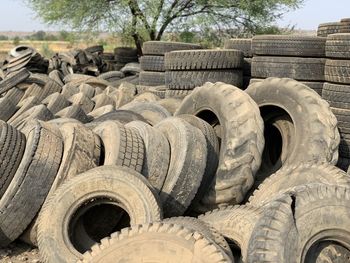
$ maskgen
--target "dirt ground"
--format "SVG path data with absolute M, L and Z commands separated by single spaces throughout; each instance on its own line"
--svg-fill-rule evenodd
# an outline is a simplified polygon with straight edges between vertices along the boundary
M 0 249 L 0 263 L 21 263 L 25 262 L 30 263 L 41 263 L 40 258 L 37 249 L 34 249 L 21 242 L 15 242 L 8 247 L 4 249 Z

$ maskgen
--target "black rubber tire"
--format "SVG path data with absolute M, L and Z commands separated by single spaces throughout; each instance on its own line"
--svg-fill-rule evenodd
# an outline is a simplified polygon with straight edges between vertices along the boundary
M 95 129 L 94 127 L 93 132 L 99 136 L 101 140 L 102 152 L 102 156 L 100 161 L 102 165 L 113 165 L 124 166 L 132 169 L 138 172 L 141 172 L 143 167 L 144 157 L 145 152 L 144 145 L 142 138 L 138 132 L 128 128 L 116 121 L 106 121 L 99 124 Z
M 243 67 L 242 65 L 243 71 L 243 76 L 245 76 L 250 77 L 251 75 L 251 70 L 252 58 L 244 58 L 243 61 Z
M 169 112 L 173 115 L 180 106 L 182 101 L 180 99 L 172 98 L 166 98 L 158 101 L 155 103 L 163 107 Z
M 261 35 L 253 37 L 252 46 L 253 52 L 255 55 L 274 56 L 297 57 L 325 57 L 325 48 L 326 38 L 322 37 L 310 36 L 282 35 Z
M 5 78 L 4 80 L 0 81 L 0 94 L 2 94 L 16 86 L 18 84 L 26 80 L 30 76 L 30 72 L 26 69 L 24 68 L 12 74 L 11 75 L 11 76 Z
M 203 134 L 206 140 L 207 152 L 206 168 L 203 177 L 202 181 L 194 198 L 189 208 L 190 212 L 192 210 L 202 213 L 203 211 L 200 207 L 199 203 L 206 193 L 210 187 L 215 177 L 216 171 L 218 167 L 219 159 L 219 141 L 216 135 L 215 131 L 211 125 L 205 121 L 193 115 L 186 114 L 182 115 L 178 115 L 177 117 L 181 118 L 193 126 L 199 129 Z
M 14 105 L 11 100 L 5 97 L 0 99 L 0 120 L 4 121 L 8 121 L 16 112 L 18 109 L 18 108 L 15 103 Z
M 343 171 L 328 163 L 300 163 L 289 166 L 285 166 L 276 173 L 272 175 L 259 185 L 259 188 L 253 192 L 253 194 L 249 199 L 250 204 L 258 207 L 269 202 L 294 187 L 315 183 L 331 185 L 346 186 L 350 187 L 350 177 Z
M 70 97 L 68 100 L 72 105 L 76 105 L 78 106 L 87 114 L 93 110 L 95 106 L 95 102 L 90 99 L 85 95 L 81 92 L 79 92 Z
M 185 43 L 177 42 L 157 41 L 148 41 L 143 44 L 143 55 L 157 55 L 162 56 L 166 53 L 177 50 L 186 50 L 201 49 L 201 46 L 196 44 Z
M 191 95 L 186 97 L 175 115 L 188 114 L 192 114 L 206 121 L 213 126 L 217 134 L 221 141 L 221 145 L 219 161 L 219 166 L 217 170 L 215 179 L 204 199 L 202 200 L 202 204 L 209 209 L 215 208 L 218 204 L 227 203 L 238 204 L 243 200 L 245 195 L 254 183 L 254 175 L 260 167 L 261 160 L 261 156 L 264 147 L 263 126 L 263 122 L 256 104 L 245 92 L 233 86 L 222 83 L 208 83 L 203 86 L 196 88 Z
M 21 115 L 25 112 L 29 110 L 33 107 L 40 104 L 40 103 L 35 97 L 31 97 L 23 101 L 23 106 L 19 108 L 13 116 L 6 122 L 10 124 L 11 124 L 17 120 L 15 119 L 21 118 Z
M 324 71 L 326 81 L 337 83 L 346 84 L 350 84 L 350 60 L 335 60 L 327 59 L 325 66 L 325 73 Z
M 134 101 L 127 104 L 120 108 L 121 110 L 125 110 L 132 111 L 136 113 L 141 115 L 149 124 L 153 126 L 165 119 L 172 116 L 166 109 L 159 105 L 151 102 L 144 102 Z
M 125 127 L 136 130 L 141 137 L 143 141 L 145 149 L 144 160 L 141 172 L 141 174 L 145 176 L 154 188 L 159 192 L 161 192 L 162 187 L 166 178 L 166 177 L 170 162 L 170 148 L 169 143 L 165 136 L 159 131 L 148 124 L 140 121 L 134 121 L 125 125 Z
M 84 83 L 79 86 L 79 92 L 84 94 L 84 95 L 90 99 L 92 99 L 95 95 L 95 88 L 88 84 L 87 84 Z
M 312 161 L 317 162 L 328 162 L 332 164 L 336 164 L 338 157 L 338 147 L 340 139 L 337 127 L 337 121 L 327 102 L 322 99 L 318 94 L 306 86 L 294 80 L 290 79 L 269 78 L 263 81 L 255 83 L 249 86 L 246 92 L 253 98 L 260 108 L 260 111 L 265 123 L 265 147 L 262 159 L 262 164 L 258 176 L 258 181 L 262 180 L 276 171 L 282 166 L 296 163 Z
M 177 263 L 180 258 L 182 262 L 222 263 L 232 262 L 231 258 L 226 254 L 222 248 L 204 235 L 181 225 L 160 222 L 156 223 L 134 226 L 123 231 L 112 234 L 110 238 L 103 239 L 101 243 L 105 245 L 97 245 L 93 246 L 91 251 L 85 253 L 82 260 L 77 263 L 88 263 L 86 262 L 96 263 L 113 262 L 114 259 L 124 257 L 124 255 L 128 255 L 126 259 L 131 262 L 149 261 L 160 262 Z
M 59 168 L 63 150 L 63 144 L 57 127 L 47 124 L 34 121 L 27 125 L 23 132 L 27 137 L 25 151 L 23 157 L 13 178 L 1 200 L 0 229 L 0 246 L 6 246 L 20 236 L 36 215 L 44 201 Z
M 253 57 L 251 71 L 252 77 L 257 78 L 279 77 L 282 78 L 291 78 L 296 80 L 315 81 L 325 81 L 325 75 L 324 77 L 326 59 L 322 58 L 309 58 L 287 57 L 262 57 Z
M 160 195 L 163 205 L 164 214 L 166 217 L 179 216 L 183 215 L 190 205 L 198 190 L 205 172 L 207 156 L 207 149 L 206 140 L 202 132 L 197 128 L 191 125 L 182 119 L 174 117 L 170 117 L 157 124 L 155 127 L 165 135 L 170 145 L 170 165 Z
M 226 49 L 222 50 L 210 50 L 197 50 L 175 51 L 165 54 L 165 68 L 167 71 L 188 70 L 206 70 L 210 69 L 214 70 L 223 69 L 233 69 L 242 68 L 243 64 L 243 52 L 238 50 L 230 50 Z
M 85 172 L 67 181 L 57 189 L 55 193 L 44 206 L 39 218 L 38 233 L 38 239 L 39 249 L 44 262 L 55 262 L 59 263 L 74 262 L 79 259 L 82 259 L 82 253 L 90 249 L 93 244 L 98 242 L 103 238 L 110 235 L 114 229 L 123 225 L 123 223 L 119 221 L 121 212 L 128 214 L 131 226 L 161 220 L 162 214 L 158 199 L 151 189 L 152 187 L 142 175 L 132 170 L 124 167 L 112 166 L 101 166 Z M 106 223 L 104 214 L 108 214 L 110 229 L 103 229 L 99 223 Z M 90 219 L 91 228 L 89 229 L 80 221 L 83 219 Z M 98 208 L 100 204 L 100 213 L 91 209 Z M 111 217 L 114 213 L 116 217 Z
M 49 110 L 54 114 L 58 113 L 60 111 L 65 108 L 70 106 L 71 104 L 64 96 L 57 92 L 52 94 L 42 101 L 42 104 L 46 105 Z
M 164 56 L 142 56 L 140 59 L 141 70 L 147 71 L 151 71 L 164 72 L 165 70 Z
M 139 75 L 139 83 L 140 85 L 151 86 L 157 86 L 164 85 L 165 83 L 165 74 L 164 72 L 146 71 L 142 71 Z
M 178 89 L 176 90 L 166 90 L 165 98 L 167 98 L 182 99 L 180 100 L 184 99 L 184 98 L 192 93 L 192 90 L 184 90 Z
M 348 109 L 350 106 L 350 85 L 334 84 L 325 82 L 324 85 L 322 93 L 322 98 L 326 100 L 329 103 L 331 107 Z
M 243 74 L 242 70 L 238 69 L 226 69 L 224 70 L 212 70 L 174 71 L 169 71 L 165 73 L 165 83 L 167 87 L 172 90 L 192 90 L 195 88 L 205 84 L 207 82 L 211 82 L 213 83 L 218 82 L 222 82 L 233 85 L 238 87 L 242 87 L 243 81 Z
M 56 113 L 55 116 L 56 118 L 60 117 L 61 118 L 72 118 L 77 120 L 83 123 L 87 123 L 91 121 L 92 119 L 91 117 L 87 116 L 84 110 L 78 105 L 73 105 L 68 107 L 67 107 Z
M 25 92 L 23 90 L 16 87 L 15 87 L 8 91 L 4 97 L 5 98 L 9 99 L 14 105 L 17 105 L 20 101 L 24 95 Z
M 53 80 L 59 85 L 61 86 L 59 87 L 63 87 L 64 85 L 63 79 L 64 77 L 62 73 L 58 70 L 54 70 L 49 73 L 49 77 Z
M 250 238 L 254 230 L 254 227 L 257 221 L 261 216 L 263 212 L 263 208 L 259 207 L 255 207 L 248 205 L 243 206 L 229 206 L 211 211 L 203 215 L 199 216 L 200 220 L 208 224 L 222 234 L 229 243 L 234 257 L 234 262 L 247 262 L 246 260 L 248 251 L 248 247 Z
M 26 142 L 25 135 L 10 125 L 0 120 L 0 161 L 1 159 L 0 166 L 0 199 L 7 189 L 12 180 L 21 161 L 24 153 Z
M 105 48 L 101 45 L 94 45 L 96 46 L 92 46 L 85 49 L 86 52 L 93 53 L 103 53 L 104 49 Z
M 350 59 L 350 46 L 349 48 L 350 43 L 350 39 L 349 34 L 334 34 L 327 37 L 326 48 L 326 57 L 333 58 L 346 59 Z
M 349 235 L 347 231 L 350 227 L 349 215 L 348 212 L 350 207 L 349 196 L 349 187 L 344 187 L 313 184 L 308 186 L 298 187 L 290 191 L 270 204 L 270 209 L 266 209 L 256 225 L 250 240 L 260 240 L 257 242 L 250 242 L 248 250 L 247 262 L 283 262 L 287 263 L 292 262 L 317 262 L 317 258 L 321 256 L 319 251 L 315 251 L 318 245 L 329 244 L 333 245 L 334 243 L 349 248 Z
M 229 39 L 225 41 L 224 46 L 225 49 L 232 49 L 241 50 L 243 53 L 244 57 L 253 57 L 252 46 L 252 39 Z

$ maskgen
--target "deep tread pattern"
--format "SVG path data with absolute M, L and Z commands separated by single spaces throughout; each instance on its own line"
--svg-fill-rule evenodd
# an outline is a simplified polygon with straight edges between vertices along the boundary
M 242 68 L 243 62 L 243 53 L 242 51 L 231 49 L 233 50 L 205 50 L 183 51 L 175 51 L 165 54 L 165 66 L 166 70 L 191 70 L 222 69 L 231 69 Z
M 331 23 L 324 23 L 319 25 L 318 28 L 317 32 L 317 36 L 322 37 L 326 37 L 331 34 L 341 33 L 340 32 L 340 27 L 341 23 L 339 22 L 335 22 Z
M 327 37 L 326 48 L 326 57 L 332 58 L 349 59 L 350 59 L 350 38 L 349 34 L 334 34 Z
M 165 74 L 164 72 L 146 71 L 142 71 L 139 75 L 139 83 L 140 85 L 149 86 L 157 86 L 164 85 L 165 83 Z
M 169 98 L 184 99 L 184 98 L 192 93 L 192 90 L 166 90 L 165 97 L 165 98 Z
M 196 44 L 185 43 L 179 42 L 156 41 L 148 41 L 143 44 L 143 54 L 146 55 L 156 55 L 163 56 L 165 53 L 177 50 L 186 50 L 201 49 L 201 46 Z
M 164 72 L 165 71 L 164 56 L 143 56 L 140 58 L 140 62 L 141 70 L 148 71 Z
M 9 90 L 16 86 L 18 84 L 26 80 L 30 76 L 30 72 L 26 69 L 24 68 L 12 74 L 8 77 L 3 80 L 0 81 L 0 94 L 4 93 Z
M 242 87 L 243 81 L 243 73 L 241 69 L 226 69 L 224 70 L 207 70 L 169 71 L 165 73 L 165 82 L 168 88 L 172 90 L 192 90 L 195 88 L 203 85 L 207 82 L 211 82 L 213 83 L 218 82 L 222 82 L 233 85 L 238 87 Z
M 101 239 L 101 244 L 94 245 L 91 249 L 93 251 L 84 253 L 83 259 L 78 263 L 96 262 L 100 263 L 104 262 L 103 254 L 110 250 L 118 251 L 118 249 L 114 249 L 113 245 L 123 244 L 123 240 L 131 240 L 136 239 L 141 236 L 150 236 L 151 240 L 158 236 L 163 239 L 165 243 L 167 239 L 171 242 L 177 242 L 172 238 L 175 236 L 189 243 L 186 249 L 191 246 L 193 255 L 191 259 L 195 261 L 206 263 L 224 263 L 232 262 L 222 249 L 210 239 L 195 231 L 189 229 L 181 225 L 166 223 L 160 222 L 162 223 L 156 223 L 134 226 L 130 228 L 123 229 L 123 231 L 112 234 L 110 238 Z M 157 249 L 158 253 L 160 253 L 159 261 L 163 260 L 162 249 Z M 174 251 L 174 252 L 178 258 L 183 258 L 181 252 Z
M 327 59 L 325 67 L 325 77 L 326 81 L 345 84 L 350 84 L 350 60 L 335 60 Z
M 331 107 L 348 109 L 350 106 L 350 85 L 334 84 L 325 82 L 324 85 L 322 93 L 322 97 L 329 103 Z
M 255 55 L 276 56 L 281 56 L 310 57 L 325 57 L 325 48 L 326 38 L 322 37 L 308 36 L 279 35 L 262 35 L 260 36 L 256 36 L 253 38 L 252 45 L 253 52 Z
M 242 51 L 244 55 L 244 57 L 251 57 L 253 56 L 252 49 L 252 39 L 229 39 L 225 41 L 224 46 L 225 49 L 234 49 Z

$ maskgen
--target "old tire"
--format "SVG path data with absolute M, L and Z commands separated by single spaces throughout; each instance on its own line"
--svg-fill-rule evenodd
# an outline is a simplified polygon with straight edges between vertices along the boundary
M 325 74 L 325 80 L 331 82 L 345 84 L 350 84 L 350 60 L 335 60 L 327 59 L 325 67 L 324 76 Z
M 146 55 L 153 55 L 164 56 L 165 53 L 176 50 L 184 50 L 201 49 L 201 46 L 196 44 L 185 43 L 177 42 L 157 41 L 148 41 L 143 44 L 143 54 Z

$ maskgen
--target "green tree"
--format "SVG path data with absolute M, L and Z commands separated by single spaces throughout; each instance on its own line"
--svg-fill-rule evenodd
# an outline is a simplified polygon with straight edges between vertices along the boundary
M 61 24 L 65 26 L 69 25 L 75 29 L 84 30 L 109 30 L 113 32 L 121 32 L 132 37 L 137 48 L 141 51 L 142 42 L 146 40 L 160 40 L 166 31 L 175 31 L 179 32 L 183 28 L 192 28 L 196 30 L 202 27 L 210 28 L 213 31 L 222 31 L 226 29 L 239 28 L 243 28 L 248 31 L 253 31 L 257 27 L 268 25 L 289 10 L 298 8 L 305 0 L 81 0 L 77 1 L 65 0 L 26 0 L 30 5 L 44 21 L 50 24 Z

